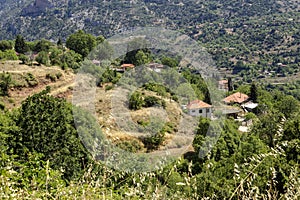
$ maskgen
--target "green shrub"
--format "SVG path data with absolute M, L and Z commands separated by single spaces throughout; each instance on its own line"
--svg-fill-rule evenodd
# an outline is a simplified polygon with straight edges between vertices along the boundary
M 161 105 L 161 101 L 158 97 L 150 96 L 146 96 L 144 99 L 144 107 L 151 107 L 157 105 Z
M 165 133 L 166 132 L 160 131 L 154 135 L 149 137 L 143 138 L 143 142 L 146 147 L 148 151 L 150 151 L 158 149 L 160 145 L 162 145 L 165 140 Z
M 40 66 L 41 64 L 49 66 L 50 64 L 50 62 L 49 57 L 47 52 L 43 51 L 39 52 L 39 53 L 35 60 L 39 63 Z
M 176 125 L 170 122 L 166 122 L 162 130 L 163 132 L 172 133 L 175 131 Z
M 3 40 L 1 41 L 0 42 L 0 51 L 11 50 L 13 49 L 13 42 L 11 41 Z
M 57 76 L 54 74 L 52 74 L 48 73 L 47 75 L 46 73 L 46 78 L 52 80 L 50 81 L 55 82 L 57 80 Z
M 143 107 L 161 106 L 164 108 L 166 108 L 166 103 L 165 101 L 160 99 L 160 98 L 153 96 L 146 96 L 144 99 Z
M 8 92 L 10 87 L 12 83 L 12 78 L 10 73 L 1 73 L 0 76 L 0 95 L 8 96 Z
M 114 87 L 114 85 L 106 85 L 105 87 L 105 91 L 108 91 L 113 89 Z
M 0 110 L 4 110 L 5 108 L 5 104 L 2 102 L 0 102 Z
M 59 79 L 62 77 L 62 73 L 61 72 L 57 72 L 59 73 L 56 73 L 56 78 Z
M 139 92 L 135 92 L 130 96 L 129 103 L 129 109 L 134 110 L 138 110 L 142 108 L 143 104 L 144 103 L 142 94 Z
M 19 60 L 23 61 L 22 62 L 21 64 L 26 64 L 30 61 L 29 60 L 28 56 L 24 55 L 25 54 L 20 54 L 19 56 Z
M 116 146 L 124 150 L 129 152 L 136 153 L 142 149 L 142 147 L 138 141 L 134 140 L 129 140 L 131 141 L 122 141 L 117 143 Z
M 147 121 L 142 120 L 138 120 L 137 123 L 142 126 L 145 127 L 149 125 L 149 122 Z
M 34 76 L 33 74 L 29 73 L 28 73 L 25 75 L 25 79 L 29 86 L 32 87 L 38 85 L 38 81 L 37 80 Z
M 13 50 L 7 50 L 5 51 L 0 51 L 0 59 L 3 60 L 18 60 L 18 56 L 17 56 L 15 51 Z
M 144 85 L 143 88 L 147 90 L 155 92 L 159 95 L 165 97 L 167 96 L 167 92 L 169 92 L 168 88 L 165 87 L 165 86 L 155 83 L 148 83 Z
M 15 100 L 11 98 L 9 98 L 8 101 L 9 103 L 14 104 L 15 102 Z

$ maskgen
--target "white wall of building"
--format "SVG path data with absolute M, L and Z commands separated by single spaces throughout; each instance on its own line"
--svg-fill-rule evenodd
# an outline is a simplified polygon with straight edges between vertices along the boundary
M 212 108 L 203 108 L 199 109 L 192 109 L 188 110 L 189 115 L 194 116 L 203 116 L 201 117 L 211 118 L 212 112 Z

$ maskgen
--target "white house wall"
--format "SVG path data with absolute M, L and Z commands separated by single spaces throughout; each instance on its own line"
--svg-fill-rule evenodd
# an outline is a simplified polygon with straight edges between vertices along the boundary
M 203 109 L 190 109 L 189 111 L 189 115 L 194 116 L 203 116 L 201 117 L 211 118 L 212 110 L 211 108 L 201 108 Z M 199 110 L 202 110 L 202 113 L 199 112 Z M 206 112 L 207 109 L 210 111 L 208 112 Z

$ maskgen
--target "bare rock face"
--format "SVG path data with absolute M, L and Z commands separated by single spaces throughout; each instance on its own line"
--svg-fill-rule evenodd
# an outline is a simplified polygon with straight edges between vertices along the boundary
M 40 15 L 45 12 L 47 8 L 51 8 L 52 6 L 52 4 L 47 0 L 35 0 L 35 2 L 34 3 L 29 5 L 23 9 L 22 10 L 21 15 L 24 16 L 36 17 Z

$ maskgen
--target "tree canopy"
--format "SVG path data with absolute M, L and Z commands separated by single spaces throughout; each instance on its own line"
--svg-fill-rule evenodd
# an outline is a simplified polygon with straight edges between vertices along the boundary
M 75 33 L 70 35 L 67 39 L 66 42 L 66 46 L 70 49 L 81 55 L 83 56 L 81 57 L 86 57 L 92 50 L 96 45 L 97 44 L 96 39 L 93 35 L 86 33 L 82 30 L 80 30 Z
M 15 44 L 15 48 L 16 52 L 23 54 L 26 53 L 29 49 L 27 45 L 23 36 L 21 35 L 17 35 L 16 37 Z

